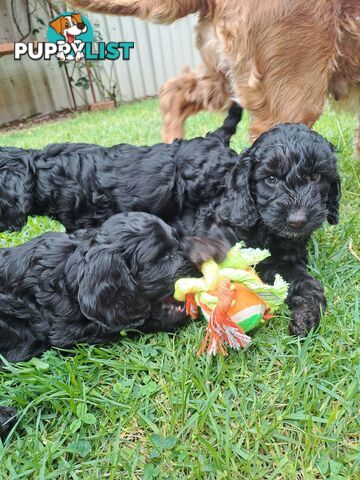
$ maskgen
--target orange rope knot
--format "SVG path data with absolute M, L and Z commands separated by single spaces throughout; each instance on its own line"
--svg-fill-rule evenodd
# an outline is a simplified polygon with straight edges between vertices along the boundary
M 207 346 L 207 353 L 214 355 L 219 352 L 224 355 L 227 355 L 226 345 L 238 349 L 245 346 L 250 342 L 250 338 L 244 333 L 243 329 L 236 324 L 231 318 L 228 313 L 233 303 L 235 296 L 235 292 L 231 287 L 231 283 L 229 279 L 221 279 L 212 294 L 218 297 L 217 304 L 211 313 L 205 337 L 197 355 L 203 354 Z

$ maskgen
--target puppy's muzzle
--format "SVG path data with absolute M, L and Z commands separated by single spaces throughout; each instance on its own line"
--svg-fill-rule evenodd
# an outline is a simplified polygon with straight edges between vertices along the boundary
M 292 228 L 297 230 L 303 227 L 304 227 L 307 222 L 308 219 L 306 213 L 302 208 L 298 210 L 290 213 L 287 219 L 287 224 Z

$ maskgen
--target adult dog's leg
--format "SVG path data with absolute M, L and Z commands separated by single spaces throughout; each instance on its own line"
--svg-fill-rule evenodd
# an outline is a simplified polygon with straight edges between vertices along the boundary
M 358 117 L 358 125 L 355 140 L 355 154 L 358 159 L 360 159 L 360 114 Z
M 285 64 L 272 73 L 271 61 L 266 75 L 257 74 L 262 79 L 258 82 L 249 82 L 245 86 L 240 79 L 235 86 L 235 97 L 243 107 L 249 112 L 250 120 L 249 136 L 252 141 L 265 131 L 278 123 L 305 123 L 310 129 L 322 113 L 326 97 L 326 89 L 327 85 L 326 76 L 320 72 L 326 67 L 320 66 L 317 81 L 313 81 L 304 75 L 300 77 L 295 81 L 291 70 L 287 69 Z M 303 70 L 308 69 L 305 64 Z M 279 71 L 283 72 L 278 75 Z
M 329 79 L 334 69 L 335 42 L 336 35 L 332 28 L 334 24 L 334 13 L 331 9 L 323 8 L 323 13 L 319 14 L 319 2 L 256 2 L 257 8 L 249 8 L 250 2 L 238 2 L 239 13 L 235 16 L 231 10 L 223 9 L 222 28 L 216 29 L 224 58 L 231 69 L 230 77 L 235 98 L 242 107 L 249 111 L 251 118 L 250 137 L 255 138 L 274 124 L 287 122 L 304 123 L 311 127 L 322 112 L 329 85 Z
M 188 117 L 197 113 L 202 110 L 216 111 L 227 110 L 231 104 L 227 81 L 223 72 L 209 72 L 203 64 L 198 70 L 193 71 L 188 68 L 184 69 L 182 74 L 167 81 L 162 87 L 160 91 L 160 103 L 163 116 L 163 122 L 162 137 L 164 142 L 170 143 L 177 138 L 183 138 L 184 134 L 184 123 Z
M 223 60 L 216 49 L 218 41 L 213 25 L 209 21 L 202 19 L 196 27 L 196 45 L 204 62 L 195 71 L 185 68 L 182 74 L 167 81 L 162 87 L 160 93 L 160 100 L 163 119 L 162 137 L 165 142 L 171 142 L 177 138 L 182 138 L 184 134 L 184 123 L 188 117 L 202 110 L 217 111 L 227 110 L 231 102 L 231 86 L 225 70 L 218 67 Z
M 201 11 L 206 15 L 209 5 L 213 2 L 204 0 L 70 0 L 73 6 L 96 12 L 113 14 L 127 16 L 135 16 L 140 18 L 163 23 L 170 23 L 191 13 Z

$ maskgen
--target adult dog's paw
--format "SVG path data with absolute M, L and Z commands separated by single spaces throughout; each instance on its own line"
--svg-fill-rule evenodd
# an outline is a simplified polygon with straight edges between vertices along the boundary
M 314 331 L 319 326 L 321 314 L 320 313 L 319 305 L 314 302 L 309 302 L 300 297 L 294 297 L 292 300 L 292 309 L 291 318 L 289 326 L 289 331 L 291 335 L 298 336 L 306 336 L 312 328 Z

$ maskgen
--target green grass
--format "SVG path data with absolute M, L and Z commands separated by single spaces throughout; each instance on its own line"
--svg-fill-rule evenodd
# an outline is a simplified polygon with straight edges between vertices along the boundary
M 196 357 L 195 352 L 199 348 L 204 332 L 204 324 L 193 324 L 175 335 L 161 334 L 135 338 L 123 337 L 116 345 L 99 347 L 81 346 L 71 353 L 53 350 L 27 363 L 10 365 L 0 374 L 0 403 L 15 405 L 20 413 L 19 427 L 0 449 L 0 479 L 258 479 L 359 479 L 359 425 L 357 418 L 359 403 L 359 288 L 360 280 L 359 221 L 360 197 L 358 164 L 352 155 L 352 141 L 355 122 L 351 117 L 327 112 L 316 125 L 316 129 L 339 147 L 339 165 L 343 182 L 341 222 L 337 227 L 325 226 L 315 234 L 310 246 L 310 270 L 325 286 L 329 306 L 319 331 L 302 341 L 287 334 L 288 314 L 285 310 L 268 324 L 254 333 L 251 347 L 223 358 Z M 161 120 L 157 101 L 149 100 L 135 104 L 123 106 L 112 112 L 84 113 L 69 119 L 0 136 L 0 144 L 22 147 L 41 147 L 49 142 L 78 141 L 111 145 L 118 142 L 145 144 L 159 141 Z M 46 230 L 60 229 L 60 225 L 46 218 L 34 218 L 20 234 L 1 234 L 0 246 L 18 244 Z M 221 115 L 202 113 L 188 121 L 187 137 L 203 134 L 221 124 Z M 247 119 L 244 120 L 232 145 L 238 151 L 247 144 Z

